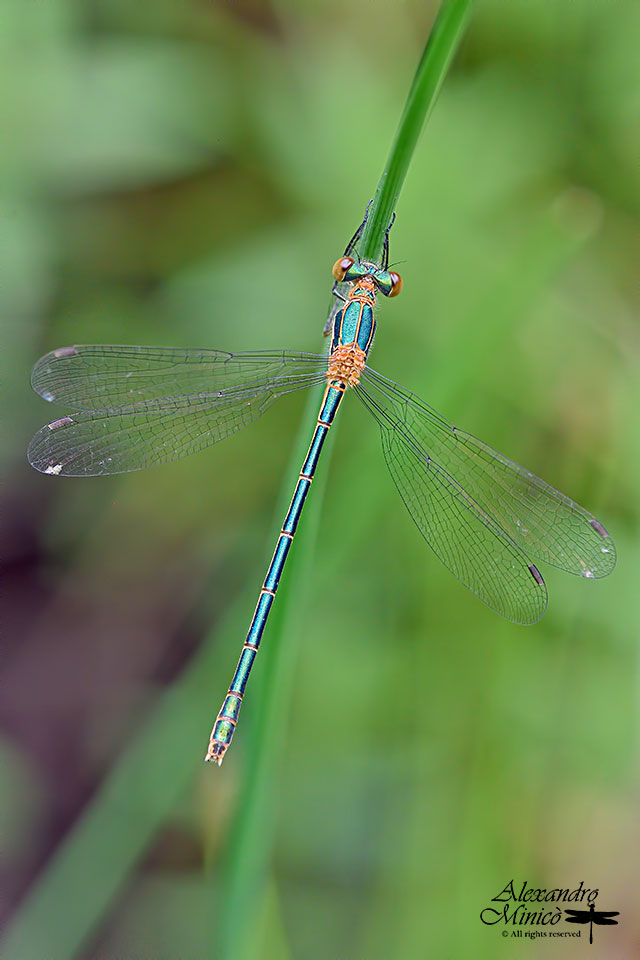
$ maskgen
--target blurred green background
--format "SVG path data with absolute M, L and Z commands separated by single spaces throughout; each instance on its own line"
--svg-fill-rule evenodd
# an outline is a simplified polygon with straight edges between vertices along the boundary
M 212 720 L 228 684 L 280 521 L 274 506 L 293 482 L 289 460 L 304 410 L 305 397 L 286 398 L 253 427 L 208 451 L 170 466 L 111 479 L 64 481 L 31 472 L 23 455 L 33 431 L 57 414 L 29 391 L 29 369 L 42 352 L 71 343 L 139 343 L 227 349 L 320 349 L 332 267 L 374 190 L 437 4 L 350 2 L 55 0 L 8 5 L 3 14 L 1 107 L 6 130 L 0 161 L 4 420 L 5 668 L 1 712 L 4 919 L 16 923 L 10 957 L 98 960 L 206 960 L 219 955 L 215 937 L 227 904 L 225 845 L 244 780 L 254 710 L 249 694 L 238 733 L 222 770 L 201 763 Z M 599 887 L 598 908 L 621 910 L 620 926 L 597 929 L 592 956 L 637 957 L 637 664 L 638 316 L 640 101 L 640 7 L 635 2 L 487 0 L 479 5 L 412 164 L 392 234 L 392 257 L 406 281 L 402 297 L 382 307 L 372 365 L 593 510 L 617 539 L 619 566 L 606 582 L 585 582 L 543 567 L 551 598 L 546 619 L 529 629 L 503 622 L 462 588 L 425 547 L 387 475 L 375 426 L 355 401 L 345 403 L 327 473 L 326 499 L 295 641 L 294 689 L 276 782 L 275 832 L 267 890 L 248 906 L 253 955 L 262 958 L 501 958 L 583 956 L 587 939 L 519 944 L 480 922 L 479 914 L 511 879 L 538 887 Z

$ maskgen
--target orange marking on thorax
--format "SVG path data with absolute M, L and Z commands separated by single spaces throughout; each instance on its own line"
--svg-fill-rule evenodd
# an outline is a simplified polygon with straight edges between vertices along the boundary
M 375 283 L 371 277 L 365 276 L 359 279 L 353 292 L 348 298 L 350 300 L 361 300 L 367 302 L 373 307 L 375 304 L 377 292 L 377 288 Z M 356 288 L 358 292 L 355 292 Z
M 327 381 L 339 380 L 350 386 L 358 385 L 360 376 L 365 367 L 366 353 L 355 343 L 338 345 L 328 359 Z

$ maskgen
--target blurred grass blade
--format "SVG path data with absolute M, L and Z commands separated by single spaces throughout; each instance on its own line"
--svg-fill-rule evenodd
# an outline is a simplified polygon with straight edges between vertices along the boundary
M 425 123 L 434 105 L 452 60 L 464 33 L 475 0 L 443 0 L 415 75 L 389 156 L 378 185 L 365 227 L 359 249 L 360 257 L 377 261 L 381 258 L 385 232 L 393 216 L 412 156 Z
M 2 960 L 68 960 L 77 956 L 121 890 L 155 834 L 169 816 L 177 800 L 201 768 L 202 750 L 212 711 L 212 678 L 219 674 L 220 632 L 239 628 L 247 613 L 241 596 L 222 629 L 211 635 L 178 679 L 163 697 L 121 756 L 75 826 L 47 864 L 19 910 L 0 947 Z
M 0 945 L 1 960 L 23 960 L 42 957 L 48 960 L 69 960 L 77 956 L 102 920 L 155 835 L 167 819 L 179 798 L 202 767 L 202 752 L 214 705 L 211 679 L 220 676 L 220 637 L 229 634 L 241 636 L 246 627 L 247 599 L 243 591 L 223 624 L 208 636 L 201 649 L 162 699 L 122 755 L 70 834 L 45 867 L 9 927 Z M 273 691 L 288 687 L 294 658 L 282 656 L 287 644 L 272 643 L 272 655 L 265 656 L 262 687 L 267 695 L 260 698 L 260 683 L 256 692 L 256 736 L 251 738 L 247 769 L 249 781 L 240 810 L 244 810 L 254 797 L 267 798 L 269 778 L 281 743 L 286 715 Z M 292 553 L 288 580 L 298 605 L 309 573 L 303 558 L 310 560 L 321 511 L 326 463 L 307 509 L 306 523 L 297 538 L 298 554 Z M 245 818 L 233 860 L 244 884 L 243 864 L 253 871 L 260 858 L 268 856 L 268 811 L 258 803 L 258 837 L 251 829 L 251 818 Z M 310 395 L 292 460 L 297 474 L 319 403 L 319 393 L 313 390 Z M 273 612 L 273 640 L 286 635 L 293 618 L 286 602 Z M 325 448 L 325 461 L 330 459 L 331 436 Z M 224 776 L 223 772 L 207 768 L 211 776 Z M 278 516 L 287 508 L 280 502 Z M 212 946 L 210 956 L 217 956 Z

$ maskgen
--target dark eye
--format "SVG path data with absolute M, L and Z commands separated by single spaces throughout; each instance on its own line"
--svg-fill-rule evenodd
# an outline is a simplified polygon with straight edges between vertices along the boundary
M 346 273 L 352 266 L 354 262 L 353 258 L 347 257 L 346 256 L 339 259 L 334 265 L 332 270 L 332 274 L 335 280 L 339 282 L 343 281 Z
M 402 278 L 399 274 L 394 272 L 390 272 L 389 275 L 390 276 L 392 285 L 390 293 L 387 295 L 390 297 L 395 297 L 401 292 L 403 284 Z

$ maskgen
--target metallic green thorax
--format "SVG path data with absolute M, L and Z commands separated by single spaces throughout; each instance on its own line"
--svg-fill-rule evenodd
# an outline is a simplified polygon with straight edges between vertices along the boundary
M 372 344 L 376 325 L 373 308 L 378 290 L 385 293 L 392 289 L 392 281 L 388 271 L 380 270 L 376 264 L 366 262 L 354 263 L 345 274 L 344 281 L 353 283 L 346 305 L 335 315 L 331 348 L 332 353 L 340 346 L 355 344 L 367 355 Z
M 367 300 L 350 299 L 346 305 L 336 316 L 334 323 L 334 329 L 331 348 L 333 353 L 338 346 L 345 346 L 355 343 L 366 355 L 370 348 L 375 331 L 375 320 L 371 303 Z

